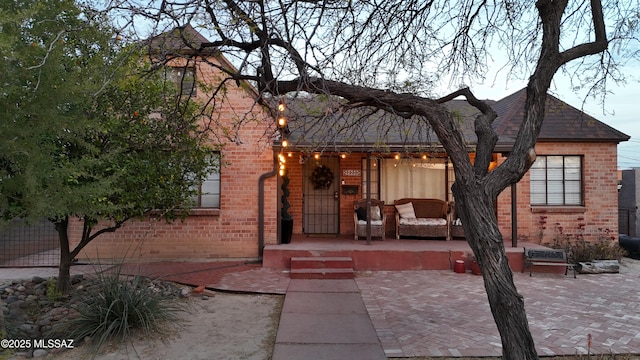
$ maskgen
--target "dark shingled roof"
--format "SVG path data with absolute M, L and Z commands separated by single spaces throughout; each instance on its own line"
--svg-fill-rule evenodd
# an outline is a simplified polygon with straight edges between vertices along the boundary
M 603 123 L 553 96 L 548 94 L 546 102 L 545 118 L 537 141 L 544 142 L 554 141 L 587 142 L 619 142 L 629 140 L 629 136 Z M 526 88 L 516 92 L 497 102 L 492 106 L 499 116 L 493 125 L 501 140 L 514 139 L 524 118 L 524 109 L 526 97 Z
M 178 54 L 185 55 L 192 55 L 197 53 L 199 55 L 212 55 L 218 52 L 212 47 L 208 47 L 201 49 L 202 44 L 210 43 L 211 42 L 189 24 L 183 26 L 177 27 L 170 31 L 161 34 L 151 38 L 146 41 L 146 45 L 149 45 L 149 53 L 156 55 L 160 54 L 165 55 L 174 55 Z
M 287 115 L 290 132 L 287 136 L 293 147 L 301 148 L 311 148 L 315 150 L 336 151 L 367 149 L 390 151 L 442 151 L 441 146 L 436 136 L 425 121 L 416 117 L 407 119 L 380 111 L 364 108 L 353 109 L 343 112 L 340 106 L 340 101 L 326 96 L 304 96 L 288 100 Z M 620 142 L 628 140 L 629 136 L 622 133 L 552 96 L 548 94 L 545 118 L 538 141 Z M 486 100 L 499 115 L 493 125 L 499 137 L 496 151 L 509 151 L 514 142 L 520 125 L 524 117 L 524 104 L 527 92 L 523 89 L 498 101 Z M 473 121 L 478 111 L 464 100 L 453 100 L 445 104 L 459 121 L 464 138 L 472 149 L 478 140 L 474 131 Z

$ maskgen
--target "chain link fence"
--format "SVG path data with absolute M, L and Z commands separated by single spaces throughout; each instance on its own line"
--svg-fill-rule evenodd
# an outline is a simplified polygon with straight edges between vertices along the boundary
M 58 236 L 53 224 L 45 219 L 28 223 L 22 220 L 18 219 L 7 223 L 0 223 L 0 267 L 57 267 L 59 264 L 59 247 Z

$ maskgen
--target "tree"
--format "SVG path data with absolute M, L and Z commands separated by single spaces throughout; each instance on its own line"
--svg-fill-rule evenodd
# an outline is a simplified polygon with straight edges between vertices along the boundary
M 69 0 L 44 0 L 35 2 L 14 0 L 1 3 L 0 44 L 3 53 L 0 74 L 5 87 L 0 97 L 2 116 L 0 126 L 0 214 L 4 219 L 23 218 L 28 219 L 47 218 L 54 224 L 59 236 L 61 252 L 57 290 L 64 293 L 68 290 L 70 265 L 81 250 L 102 233 L 115 231 L 130 219 L 143 216 L 153 210 L 169 220 L 183 215 L 192 203 L 190 197 L 205 173 L 212 169 L 214 158 L 199 127 L 194 104 L 180 97 L 174 83 L 164 80 L 160 73 L 146 71 L 150 65 L 135 44 L 125 45 L 103 14 Z M 84 226 L 79 244 L 70 248 L 69 222 L 76 218 L 82 220 Z
M 529 329 L 522 297 L 514 285 L 505 252 L 503 240 L 493 210 L 498 194 L 522 178 L 535 159 L 534 146 L 544 118 L 546 94 L 555 74 L 561 70 L 573 73 L 577 84 L 589 87 L 591 91 L 606 90 L 606 79 L 621 80 L 621 74 L 616 71 L 616 60 L 610 51 L 612 45 L 621 47 L 634 35 L 638 19 L 638 5 L 614 3 L 603 5 L 601 1 L 575 2 L 559 0 L 479 2 L 466 0 L 446 1 L 384 0 L 352 1 L 278 1 L 258 0 L 249 2 L 200 0 L 187 3 L 163 2 L 159 8 L 142 8 L 132 0 L 128 9 L 120 3 L 118 9 L 133 24 L 140 16 L 158 27 L 166 21 L 171 24 L 195 23 L 197 27 L 210 30 L 214 40 L 194 50 L 217 49 L 237 64 L 237 69 L 221 69 L 229 80 L 249 80 L 257 86 L 266 106 L 270 97 L 295 92 L 332 95 L 342 98 L 341 110 L 367 107 L 408 119 L 425 122 L 435 133 L 454 164 L 456 181 L 452 189 L 457 202 L 467 239 L 481 267 L 491 309 L 501 336 L 504 359 L 536 359 L 537 355 Z M 491 126 L 497 114 L 485 103 L 477 99 L 468 87 L 444 96 L 427 96 L 438 76 L 459 82 L 482 76 L 496 46 L 503 46 L 515 71 L 531 70 L 527 88 L 526 115 L 512 150 L 504 163 L 492 172 L 487 171 L 497 137 Z M 464 96 L 480 113 L 475 122 L 477 141 L 475 163 L 471 163 L 467 154 L 467 146 L 456 120 L 442 104 L 458 96 Z

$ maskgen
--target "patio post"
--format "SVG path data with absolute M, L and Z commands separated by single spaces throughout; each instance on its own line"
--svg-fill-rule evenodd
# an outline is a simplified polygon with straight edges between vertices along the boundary
M 518 242 L 517 238 L 518 234 L 517 227 L 517 194 L 516 183 L 511 184 L 511 210 L 512 232 L 512 247 L 518 247 Z
M 366 183 L 366 212 L 367 216 L 366 227 L 366 244 L 371 246 L 371 218 L 370 214 L 371 204 L 371 181 L 370 177 L 371 173 L 371 156 L 370 152 L 367 152 L 366 169 L 367 182 Z

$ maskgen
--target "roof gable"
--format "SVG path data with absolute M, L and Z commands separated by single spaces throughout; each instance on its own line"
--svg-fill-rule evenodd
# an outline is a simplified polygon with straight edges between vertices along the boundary
M 558 141 L 603 142 L 617 142 L 626 141 L 631 137 L 607 125 L 587 114 L 548 94 L 546 99 L 545 116 L 538 139 L 543 142 Z M 520 126 L 525 116 L 526 89 L 522 89 L 498 101 L 492 107 L 498 115 L 493 125 L 499 137 L 499 142 L 506 142 L 513 141 L 517 135 Z
M 173 30 L 162 33 L 147 40 L 150 53 L 156 55 L 175 55 L 179 54 L 184 55 L 191 55 L 195 54 L 204 55 L 211 55 L 218 52 L 211 47 L 205 48 L 201 46 L 211 42 L 189 24 L 174 28 Z

